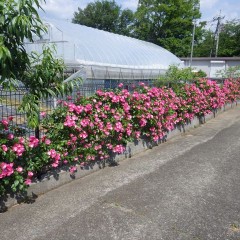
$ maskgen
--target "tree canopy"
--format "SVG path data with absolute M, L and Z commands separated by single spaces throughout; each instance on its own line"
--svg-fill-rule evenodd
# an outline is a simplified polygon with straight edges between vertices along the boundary
M 196 40 L 193 54 L 194 57 L 210 57 L 211 49 L 213 46 L 213 32 L 210 30 L 206 30 L 206 29 L 203 31 L 202 38 L 198 43 Z
M 33 42 L 33 36 L 40 36 L 45 29 L 40 18 L 38 14 L 37 9 L 41 9 L 41 7 L 38 0 L 0 0 L 0 67 L 0 84 L 7 78 L 9 83 L 11 79 L 20 79 L 27 66 L 29 63 L 29 59 L 24 47 L 24 40 L 28 39 Z
M 29 127 L 38 127 L 39 123 L 40 102 L 42 98 L 54 97 L 60 95 L 71 92 L 73 88 L 79 81 L 79 79 L 66 83 L 63 82 L 65 64 L 62 59 L 56 59 L 54 55 L 54 50 L 48 46 L 43 48 L 42 54 L 38 54 L 33 52 L 30 54 L 27 53 L 24 46 L 24 42 L 27 38 L 31 42 L 33 42 L 35 37 L 41 37 L 43 33 L 47 30 L 43 24 L 38 14 L 37 10 L 42 8 L 41 7 L 38 0 L 0 0 L 0 85 L 6 87 L 12 86 L 18 79 L 28 89 L 28 93 L 21 98 L 20 110 L 26 114 Z M 39 136 L 39 129 L 36 136 Z
M 180 66 L 172 65 L 171 65 L 165 73 L 166 74 L 161 75 L 155 82 L 156 85 L 160 87 L 166 85 L 175 83 L 179 84 L 184 82 L 196 80 L 200 78 L 206 77 L 206 73 L 201 70 L 197 71 L 196 70 L 196 69 L 190 67 L 180 68 L 178 67 Z
M 19 110 L 26 113 L 28 125 L 33 128 L 37 127 L 40 123 L 39 121 L 40 105 L 41 99 L 46 99 L 50 97 L 55 97 L 59 95 L 70 94 L 75 86 L 76 87 L 80 79 L 76 79 L 69 82 L 65 84 L 63 83 L 64 77 L 64 71 L 66 67 L 64 63 L 63 59 L 58 59 L 54 56 L 56 49 L 52 46 L 47 46 L 43 47 L 42 53 L 40 54 L 33 52 L 29 55 L 30 65 L 26 69 L 24 73 L 22 82 L 28 91 L 23 97 Z
M 130 33 L 130 27 L 132 24 L 134 16 L 133 12 L 131 10 L 127 9 L 122 10 L 120 6 L 114 1 L 101 0 L 103 1 L 98 1 L 88 4 L 85 9 L 78 8 L 78 11 L 74 13 L 74 16 L 72 20 L 73 23 L 76 23 L 90 27 L 96 28 L 98 29 L 120 34 L 129 35 Z
M 181 57 L 190 55 L 190 50 L 192 37 L 193 21 L 200 18 L 201 16 L 199 8 L 199 0 L 139 0 L 138 8 L 135 13 L 128 9 L 123 9 L 115 1 L 100 0 L 88 4 L 85 9 L 78 8 L 78 12 L 75 12 L 72 21 L 76 23 L 103 30 L 124 35 L 130 36 L 157 44 L 169 50 L 178 56 Z M 196 30 L 196 38 L 201 37 L 201 31 L 204 25 L 205 24 L 200 24 Z
M 219 37 L 218 57 L 227 57 L 240 56 L 240 20 L 234 19 L 232 20 L 227 21 L 223 24 L 222 25 Z M 203 35 L 203 40 L 198 43 L 195 47 L 194 52 L 194 56 L 203 57 L 209 57 L 212 49 L 212 51 L 214 51 L 213 46 L 214 48 L 214 34 L 213 30 L 205 30 L 204 34 Z
M 220 34 L 219 43 L 219 47 L 218 56 L 228 57 L 229 56 L 240 56 L 240 20 L 230 20 L 232 21 L 227 21 L 222 27 Z
M 193 21 L 200 18 L 201 14 L 199 8 L 199 0 L 140 0 L 138 8 L 136 12 L 135 35 L 138 38 L 155 43 L 167 49 L 175 54 L 180 57 L 186 56 L 190 56 L 190 49 L 192 37 Z M 199 34 L 203 26 L 203 23 L 197 28 L 196 34 Z

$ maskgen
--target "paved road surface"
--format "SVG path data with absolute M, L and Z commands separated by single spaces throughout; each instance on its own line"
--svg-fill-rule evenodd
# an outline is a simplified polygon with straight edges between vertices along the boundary
M 77 239 L 105 240 L 109 239 L 150 240 L 160 239 L 169 240 L 215 240 L 219 239 L 223 240 L 232 239 L 240 240 L 240 106 L 222 114 L 204 125 L 155 148 L 123 162 L 117 167 L 107 168 L 54 190 L 38 197 L 34 204 L 23 204 L 12 208 L 0 215 L 0 240 L 21 240 L 25 239 L 30 240 L 66 240 Z

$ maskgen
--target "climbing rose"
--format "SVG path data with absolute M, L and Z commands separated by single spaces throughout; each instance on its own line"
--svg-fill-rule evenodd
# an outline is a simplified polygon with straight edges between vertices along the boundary
M 1 146 L 3 151 L 6 152 L 8 151 L 8 147 L 5 145 L 3 145 Z
M 32 182 L 32 180 L 28 178 L 27 178 L 24 183 L 27 185 L 30 185 Z
M 21 173 L 23 170 L 24 169 L 20 166 L 18 166 L 16 170 L 17 172 Z

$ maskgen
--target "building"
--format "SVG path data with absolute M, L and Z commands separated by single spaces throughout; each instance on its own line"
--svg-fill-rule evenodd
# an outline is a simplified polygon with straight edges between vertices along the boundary
M 207 57 L 196 57 L 192 59 L 192 67 L 196 69 L 197 70 L 203 70 L 207 75 L 207 77 L 214 78 L 220 78 L 220 76 L 218 73 L 218 71 L 226 70 L 230 67 L 240 66 L 240 57 L 211 57 L 213 58 Z M 190 58 L 181 58 L 181 59 L 183 62 L 185 67 L 189 67 L 190 65 Z
M 48 30 L 47 34 L 44 34 L 41 39 L 35 39 L 34 43 L 26 42 L 25 46 L 28 52 L 34 51 L 41 52 L 43 45 L 51 43 L 55 44 L 57 51 L 56 56 L 63 58 L 69 72 L 78 72 L 81 77 L 86 81 L 99 80 L 106 82 L 110 80 L 148 80 L 157 78 L 158 76 L 166 71 L 170 65 L 176 64 L 177 65 L 181 64 L 181 60 L 165 49 L 161 47 L 151 43 L 120 35 L 64 21 L 56 20 L 45 20 Z

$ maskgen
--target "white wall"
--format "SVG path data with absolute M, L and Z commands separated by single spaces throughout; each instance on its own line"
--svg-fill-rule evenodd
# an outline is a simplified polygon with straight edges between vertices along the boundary
M 224 70 L 226 70 L 226 62 L 224 61 L 211 61 L 210 64 L 211 64 L 210 67 L 210 72 L 209 77 L 212 78 L 219 77 L 219 73 L 217 72 Z
M 240 66 L 240 57 L 239 60 L 229 59 L 225 59 L 221 60 L 221 58 L 216 59 L 216 60 L 213 58 L 205 59 L 207 58 L 200 59 L 198 58 L 194 59 L 193 57 L 192 64 L 192 68 L 195 68 L 196 70 L 200 70 L 204 71 L 207 75 L 207 77 L 213 78 L 217 78 L 219 77 L 217 73 L 217 71 L 225 70 L 230 67 L 236 66 Z M 184 64 L 185 67 L 189 67 L 189 59 L 185 60 L 183 60 Z

